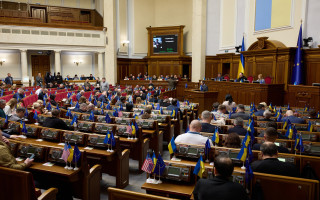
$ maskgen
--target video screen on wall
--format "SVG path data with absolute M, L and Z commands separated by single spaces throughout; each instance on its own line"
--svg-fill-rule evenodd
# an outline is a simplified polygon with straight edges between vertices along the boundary
M 164 35 L 154 36 L 153 39 L 153 52 L 154 54 L 169 53 L 177 53 L 178 37 L 177 33 L 176 35 Z

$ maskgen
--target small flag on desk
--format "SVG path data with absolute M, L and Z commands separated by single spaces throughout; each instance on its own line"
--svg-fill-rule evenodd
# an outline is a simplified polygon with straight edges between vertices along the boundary
M 295 85 L 298 85 L 303 84 L 304 80 L 303 79 L 304 74 L 303 71 L 304 71 L 303 66 L 303 43 L 302 28 L 302 24 L 301 24 L 298 37 L 296 53 L 294 59 L 294 65 L 292 69 L 292 74 L 291 83 Z
M 69 156 L 68 156 L 67 160 L 70 164 L 73 160 L 73 155 L 74 153 L 70 144 L 69 143 L 68 148 L 70 152 Z
M 248 184 L 253 177 L 253 171 L 250 165 L 250 163 L 249 159 L 246 159 L 245 163 L 246 171 L 245 176 L 246 180 L 246 184 L 247 182 Z
M 320 119 L 320 112 L 318 110 L 317 118 Z
M 164 171 L 166 166 L 160 154 L 160 152 L 158 156 L 158 157 L 154 171 L 154 173 L 160 176 L 161 176 Z
M 101 110 L 100 115 L 104 115 L 104 111 L 102 107 Z
M 104 142 L 102 143 L 107 144 L 109 143 L 109 139 L 110 135 L 109 130 L 107 130 L 107 133 L 104 139 Z
M 70 101 L 70 105 L 73 106 L 73 100 L 71 99 Z
M 22 128 L 22 133 L 27 134 L 28 132 L 26 127 L 25 122 L 21 122 L 23 127 Z
M 81 153 L 77 145 L 78 144 L 75 144 L 73 154 L 73 160 L 74 162 L 78 162 L 81 156 Z
M 176 116 L 176 110 L 174 108 L 171 113 L 171 117 L 175 118 Z
M 313 131 L 313 123 L 312 125 L 311 121 L 309 121 L 308 126 L 308 131 L 311 132 Z
M 72 127 L 73 125 L 73 124 L 77 122 L 77 115 L 74 115 L 74 116 L 70 124 Z
M 238 159 L 244 162 L 247 156 L 248 149 L 247 148 L 245 140 L 242 142 L 242 147 L 237 157 L 237 159 Z M 248 138 L 246 139 L 250 139 L 248 137 L 248 132 L 246 136 Z
M 92 110 L 89 117 L 90 122 L 91 121 L 94 121 L 94 114 Z
M 198 175 L 201 179 L 202 177 L 202 175 L 205 170 L 203 159 L 201 154 L 200 157 L 194 169 L 193 174 Z
M 118 114 L 117 108 L 113 113 L 114 118 L 115 117 L 116 117 L 120 116 Z
M 5 122 L 7 125 L 8 121 L 8 115 L 6 115 Z
M 75 106 L 75 108 L 79 109 L 80 107 L 78 101 Z
M 66 114 L 66 117 L 70 117 L 71 118 L 72 117 L 71 110 L 69 108 Z
M 208 138 L 205 144 L 205 156 L 208 158 L 209 153 L 211 148 L 211 144 L 210 143 L 209 138 Z
M 51 111 L 52 108 L 50 103 L 48 101 L 47 110 L 50 111 Z
M 277 119 L 277 122 L 281 122 L 282 116 L 279 112 L 279 115 Z
M 131 122 L 131 126 L 132 132 L 131 133 L 133 136 L 136 135 L 136 129 L 134 124 L 132 123 Z
M 106 124 L 107 123 L 111 123 L 111 119 L 108 114 L 108 112 L 105 117 Z
M 149 154 L 148 153 L 141 169 L 142 171 L 146 171 L 145 172 L 150 174 L 150 172 L 151 174 L 154 167 L 153 161 L 152 160 Z
M 68 161 L 68 156 L 69 158 L 70 152 L 68 146 L 68 145 L 69 144 L 65 143 L 63 151 L 61 158 L 66 162 Z
M 92 94 L 91 94 L 88 100 L 89 100 L 90 103 L 92 100 Z
M 152 170 L 153 173 L 157 162 L 157 159 L 155 154 L 153 151 L 152 159 L 154 166 Z
M 112 130 L 109 138 L 108 144 L 112 145 L 112 147 L 114 147 L 116 143 Z
M 160 104 L 158 102 L 156 109 L 154 110 L 160 110 Z
M 285 130 L 291 123 L 292 122 L 288 119 L 284 122 L 283 126 L 283 130 Z
M 169 153 L 171 154 L 175 153 L 177 149 L 176 146 L 174 139 L 174 136 L 173 136 L 168 146 Z
M 164 108 L 160 107 L 160 114 L 163 114 L 163 109 Z
M 186 82 L 185 87 L 186 88 L 188 88 L 188 84 Z
M 302 138 L 301 134 L 300 136 L 296 135 L 295 142 L 295 151 L 304 152 L 304 147 Z
M 36 120 L 38 120 L 38 115 L 36 110 L 35 109 L 33 119 Z
M 217 128 L 216 126 L 215 131 L 212 138 L 212 142 L 216 144 L 216 145 L 219 144 L 219 137 L 218 126 Z

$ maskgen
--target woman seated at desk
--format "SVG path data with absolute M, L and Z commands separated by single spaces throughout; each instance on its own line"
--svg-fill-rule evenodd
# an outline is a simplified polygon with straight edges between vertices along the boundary
M 258 77 L 257 81 L 261 84 L 265 84 L 265 80 L 263 79 L 262 74 L 259 74 Z

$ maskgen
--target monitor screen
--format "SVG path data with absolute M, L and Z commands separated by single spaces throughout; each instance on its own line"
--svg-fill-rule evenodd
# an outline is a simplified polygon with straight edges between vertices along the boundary
M 153 36 L 153 52 L 154 54 L 169 53 L 177 53 L 178 36 L 177 34 L 175 35 L 163 35 Z
M 28 150 L 29 155 L 30 154 L 34 154 L 36 152 L 36 148 L 32 147 L 29 147 Z
M 232 159 L 236 159 L 238 155 L 238 152 L 229 152 L 229 157 Z
M 286 162 L 286 159 L 284 158 L 278 158 L 278 160 L 282 162 Z
M 174 167 L 169 167 L 168 171 L 168 175 L 180 175 L 180 168 Z
M 311 146 L 312 151 L 320 152 L 320 146 Z
M 99 144 L 103 144 L 104 142 L 104 138 L 98 138 L 97 143 Z
M 71 135 L 71 140 L 77 140 L 79 138 L 75 135 Z
M 198 151 L 196 148 L 188 148 L 188 149 L 187 153 L 190 154 L 197 155 Z

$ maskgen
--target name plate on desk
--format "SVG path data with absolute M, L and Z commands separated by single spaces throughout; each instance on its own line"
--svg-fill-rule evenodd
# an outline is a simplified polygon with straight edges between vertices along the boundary
M 132 119 L 128 118 L 121 118 L 117 117 L 115 120 L 115 123 L 121 125 L 131 125 L 132 121 Z
M 153 129 L 154 127 L 154 122 L 153 120 L 139 119 L 135 121 L 137 122 L 135 123 L 139 124 L 137 125 L 143 128 L 144 129 Z
M 28 137 L 37 138 L 38 136 L 38 129 L 39 128 L 35 127 L 29 125 L 26 125 L 27 133 L 23 133 L 24 135 Z
M 116 129 L 116 135 L 119 136 L 129 137 L 130 136 L 128 131 L 127 130 L 127 126 L 125 125 L 118 125 Z
M 42 139 L 50 140 L 59 141 L 60 137 L 60 133 L 62 133 L 58 130 L 52 129 L 49 129 L 45 128 L 41 130 L 41 134 L 40 135 Z
M 310 155 L 315 155 L 319 156 L 320 154 L 320 143 L 316 143 L 305 141 L 303 142 L 304 146 L 304 151 L 305 149 L 304 153 Z
M 153 116 L 152 114 L 152 119 L 155 120 L 156 120 L 160 123 L 163 123 L 167 121 L 166 119 L 167 115 L 158 115 L 154 114 Z
M 88 137 L 88 146 L 98 147 L 103 148 L 107 146 L 107 144 L 104 144 L 105 135 L 91 135 L 91 133 Z
M 20 133 L 20 123 L 14 122 L 9 122 L 8 124 L 8 128 L 6 130 L 7 133 L 12 134 L 16 134 Z
M 33 154 L 35 155 L 34 159 L 37 161 L 44 161 L 45 148 L 43 147 L 37 146 L 26 144 L 20 144 L 18 148 L 17 155 L 19 157 L 27 158 L 31 156 Z
M 198 147 L 190 145 L 179 145 L 181 144 L 177 145 L 177 150 L 176 156 L 178 156 L 188 158 L 197 158 L 197 159 L 201 156 L 199 155 L 204 155 L 204 147 Z
M 67 131 L 63 133 L 63 137 L 62 140 L 63 142 L 76 143 L 82 145 L 84 145 L 85 137 L 86 136 L 82 133 L 76 132 L 71 132 Z
M 96 123 L 95 126 L 94 132 L 106 134 L 109 130 L 109 132 L 112 131 L 113 131 L 114 125 L 103 123 Z
M 43 124 L 44 122 L 48 117 L 49 116 L 39 115 L 38 116 L 38 123 Z
M 176 181 L 190 182 L 191 178 L 191 166 L 175 164 L 176 163 L 165 162 L 166 166 L 164 171 L 162 175 L 163 178 Z
M 84 122 L 79 122 L 78 125 L 78 129 L 81 131 L 88 132 L 92 132 L 94 123 Z
M 46 159 L 50 162 L 57 163 L 65 163 L 65 161 L 61 158 L 63 153 L 63 148 L 50 148 L 49 151 L 48 155 L 48 159 Z

